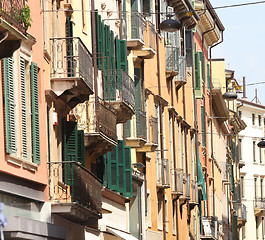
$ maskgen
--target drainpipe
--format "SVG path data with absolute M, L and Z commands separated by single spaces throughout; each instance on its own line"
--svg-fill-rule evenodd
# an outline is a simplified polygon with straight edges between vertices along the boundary
M 162 112 L 162 105 L 160 100 L 159 103 L 159 107 L 160 129 L 160 139 L 161 153 L 162 167 L 164 163 L 164 153 L 163 148 L 164 150 L 163 137 L 163 131 Z M 161 95 L 161 88 L 160 69 L 160 60 L 159 43 L 159 39 L 158 32 L 156 32 L 157 58 L 157 64 L 158 84 L 158 93 L 160 97 Z M 163 201 L 162 199 L 163 207 L 163 240 L 166 240 L 166 221 L 165 216 L 166 218 L 165 211 L 165 192 L 164 188 L 162 193 Z M 155 0 L 155 4 L 156 20 L 156 26 L 159 26 L 159 21 L 158 16 L 159 16 L 158 12 L 160 9 L 159 1 L 157 0 Z M 162 171 L 162 179 L 164 179 L 164 171 Z
M 217 43 L 210 47 L 210 115 L 213 116 L 212 95 L 213 84 L 212 83 L 212 56 L 211 54 L 212 48 L 222 43 L 223 41 L 223 31 L 221 31 L 221 41 Z M 211 120 L 211 151 L 212 157 L 211 155 L 212 161 L 212 169 L 213 179 L 214 179 L 214 173 L 213 152 L 213 120 Z M 215 183 L 214 185 L 214 180 L 213 181 L 213 211 L 215 214 L 215 206 L 214 191 Z
M 216 22 L 214 18 L 214 24 L 213 28 L 210 29 L 202 33 L 202 55 L 203 59 L 202 63 L 203 69 L 203 76 L 202 74 L 203 82 L 203 92 L 204 96 L 203 100 L 204 108 L 206 104 L 205 99 L 206 94 L 205 89 L 205 65 L 204 48 L 204 38 L 205 34 L 206 34 L 214 30 L 216 25 Z M 205 173 L 206 187 L 206 194 L 208 198 L 209 190 L 209 184 L 207 178 L 208 178 L 207 174 L 208 170 L 207 165 L 207 155 L 205 158 L 205 165 L 207 169 L 207 172 Z M 208 199 L 207 202 L 207 216 L 211 216 L 209 214 Z M 204 119 L 206 119 L 205 112 L 204 110 Z M 205 125 L 205 132 L 206 130 L 206 123 Z M 214 194 L 213 196 L 213 203 L 214 201 Z M 211 98 L 210 96 L 210 100 L 211 102 Z M 211 103 L 210 101 L 210 105 L 211 107 Z M 211 138 L 212 140 L 212 136 L 211 134 Z M 214 192 L 214 188 L 213 186 L 213 190 Z M 211 110 L 210 111 L 211 113 Z
M 94 0 L 91 0 L 91 10 L 92 34 L 92 53 L 93 57 L 94 73 L 94 89 L 95 107 L 95 119 L 97 119 L 98 111 L 98 92 L 97 79 L 98 75 L 97 62 L 97 53 L 96 30 L 95 11 L 95 4 Z M 96 121 L 96 128 L 98 132 L 98 121 Z

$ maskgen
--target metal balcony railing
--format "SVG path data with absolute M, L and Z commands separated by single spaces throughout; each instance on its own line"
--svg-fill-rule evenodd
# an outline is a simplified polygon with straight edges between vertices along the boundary
M 154 144 L 158 144 L 158 118 L 151 116 L 149 120 L 150 128 L 150 134 L 149 141 Z
M 52 162 L 48 163 L 49 175 L 49 199 L 54 202 L 62 202 L 60 203 L 74 202 L 79 204 L 87 208 L 98 215 L 101 215 L 102 210 L 101 209 L 102 202 L 101 187 L 101 181 L 90 172 L 79 164 L 75 162 L 69 162 L 65 161 L 63 162 Z
M 179 70 L 179 48 L 173 46 L 167 45 L 166 48 L 166 69 L 167 71 L 171 71 L 178 72 Z
M 179 56 L 179 74 L 175 77 L 179 80 L 186 81 L 186 61 L 185 57 L 181 56 L 180 58 Z
M 147 135 L 146 120 L 146 113 L 138 109 L 137 111 L 136 109 L 136 128 L 137 138 L 142 138 L 146 140 L 147 139 Z
M 240 203 L 235 203 L 235 205 L 234 206 L 237 214 L 238 220 L 247 221 L 247 215 L 246 206 L 244 204 Z
M 192 191 L 191 198 L 191 202 L 196 203 L 198 203 L 198 183 L 194 180 L 192 180 L 191 183 L 191 193 Z
M 130 14 L 132 15 L 129 15 L 131 23 L 131 39 L 136 39 L 140 40 L 144 42 L 144 36 L 143 32 L 146 24 L 146 22 L 143 15 L 136 11 L 134 11 Z
M 145 27 L 146 34 L 145 35 L 145 46 L 148 48 L 152 48 L 154 51 L 156 48 L 156 33 L 155 26 L 149 21 L 147 21 Z
M 23 16 L 23 10 L 25 6 L 25 1 L 23 0 L 1 0 L 0 3 L 0 16 L 1 16 L 12 25 L 18 29 L 19 31 L 24 32 L 26 31 Z
M 208 238 L 206 239 L 212 238 L 214 239 L 218 239 L 219 235 L 219 223 L 216 217 L 210 216 L 208 217 L 201 217 L 202 224 L 202 228 L 201 239 Z
M 51 73 L 51 78 L 82 78 L 85 83 L 87 84 L 90 89 L 93 89 L 93 65 L 92 56 L 82 41 L 79 37 L 66 37 L 64 38 L 51 38 L 51 51 L 52 61 L 51 68 L 52 66 Z
M 183 195 L 188 198 L 190 198 L 190 174 L 186 174 L 188 173 L 184 174 L 184 180 L 183 182 L 184 186 L 183 191 Z
M 172 177 L 172 192 L 178 194 L 183 194 L 183 170 L 181 169 L 172 169 L 172 173 L 171 171 Z
M 131 106 L 132 109 L 135 109 L 135 97 L 134 82 L 132 78 L 123 70 L 119 70 L 115 69 L 116 70 L 109 70 L 108 74 L 106 73 L 104 78 L 105 80 L 105 100 L 110 101 L 122 101 Z
M 157 176 L 157 185 L 161 187 L 168 187 L 170 186 L 169 169 L 169 163 L 168 159 L 163 159 L 159 158 L 158 161 L 159 166 L 158 172 L 159 170 L 159 176 Z
M 265 198 L 256 198 L 254 201 L 254 208 L 262 210 L 265 210 Z

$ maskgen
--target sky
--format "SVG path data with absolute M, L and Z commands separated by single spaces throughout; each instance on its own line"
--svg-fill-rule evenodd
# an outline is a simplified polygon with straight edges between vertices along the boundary
M 233 70 L 235 71 L 235 78 L 242 84 L 243 75 L 246 77 L 246 84 L 265 82 L 265 3 L 260 4 L 227 8 L 215 10 L 219 17 L 225 28 L 224 35 L 224 42 L 212 49 L 212 58 L 224 58 L 226 63 L 226 69 Z M 265 83 L 251 86 L 246 86 L 246 94 L 250 102 L 255 96 L 255 88 L 258 92 L 258 98 L 261 104 L 265 105 Z M 258 1 L 260 0 L 210 0 L 214 8 L 215 7 L 254 2 Z M 238 97 L 242 97 L 241 93 Z

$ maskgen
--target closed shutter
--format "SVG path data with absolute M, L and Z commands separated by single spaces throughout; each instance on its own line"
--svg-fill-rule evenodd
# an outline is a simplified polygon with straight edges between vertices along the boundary
M 38 88 L 38 68 L 37 64 L 32 62 L 31 65 L 31 107 L 32 127 L 32 150 L 33 162 L 39 164 L 40 164 L 40 144 L 39 125 L 39 107 Z
M 210 66 L 208 62 L 207 64 L 207 86 L 210 91 L 211 84 L 210 79 Z
M 125 124 L 125 132 L 126 138 L 130 137 L 131 135 L 131 125 L 130 127 L 131 121 L 129 120 L 127 120 Z
M 195 89 L 200 90 L 201 86 L 200 75 L 200 64 L 199 53 L 197 52 L 195 52 Z
M 120 193 L 124 193 L 125 189 L 125 177 L 124 173 L 125 169 L 124 163 L 125 164 L 124 160 L 125 158 L 125 154 L 124 149 L 125 145 L 123 140 L 119 140 L 118 143 L 118 184 L 119 189 L 118 190 Z
M 78 140 L 77 127 L 77 123 L 72 121 L 68 121 L 64 120 L 63 123 L 63 161 L 73 161 L 77 162 L 78 158 Z
M 125 155 L 125 189 L 124 196 L 127 197 L 132 197 L 133 193 L 132 192 L 132 176 L 131 159 L 131 148 L 129 146 L 125 146 L 127 147 L 124 147 Z
M 101 27 L 102 27 L 101 17 L 96 10 L 95 14 L 96 22 L 96 31 L 97 47 L 97 57 L 98 69 L 102 70 L 103 62 L 103 58 L 102 60 L 103 54 L 103 46 L 102 31 Z
M 26 95 L 25 76 L 25 60 L 22 58 L 20 58 L 20 80 L 21 90 L 20 88 L 21 94 L 21 110 L 22 128 L 22 157 L 25 159 L 27 159 L 28 154 L 27 153 L 27 119 L 26 112 L 27 114 L 26 101 Z
M 78 161 L 84 168 L 85 164 L 85 153 L 84 138 L 84 132 L 83 130 L 79 130 L 77 131 L 78 139 Z
M 185 33 L 186 50 L 186 66 L 188 67 L 192 67 L 193 63 L 193 48 L 192 50 L 193 42 L 193 34 L 192 30 L 186 30 Z
M 202 146 L 205 147 L 206 145 L 206 139 L 205 124 L 205 113 L 204 106 L 201 106 L 201 120 L 202 136 Z
M 67 17 L 66 22 L 66 38 L 67 36 L 66 42 L 67 60 L 67 76 L 69 77 L 73 77 L 74 75 L 74 59 L 73 54 L 74 56 L 73 49 L 73 23 L 71 19 L 71 17 Z
M 141 69 L 139 68 L 134 68 L 134 75 L 135 91 L 135 109 L 137 110 L 142 109 L 142 97 L 141 80 Z
M 121 40 L 116 37 L 116 53 L 117 65 L 117 69 L 119 70 L 121 69 L 125 71 L 126 72 L 128 71 L 127 66 L 127 49 L 126 40 Z
M 116 146 L 113 151 L 107 154 L 108 158 L 108 186 L 111 190 L 118 191 L 118 165 L 117 161 L 118 155 L 118 149 Z
M 108 25 L 104 25 L 104 32 L 105 36 L 104 34 L 105 39 L 104 43 L 105 43 L 104 61 L 104 68 L 105 74 L 109 74 L 108 71 L 110 68 L 110 57 L 109 59 L 110 55 L 110 27 Z
M 14 88 L 13 67 L 13 59 L 11 58 L 5 58 L 3 61 L 4 84 L 5 106 L 5 122 L 6 152 L 10 154 L 15 153 L 16 153 L 16 148 L 15 127 L 15 107 L 14 92 Z
M 201 71 L 201 79 L 205 78 L 204 77 L 204 70 L 203 57 L 203 53 L 201 52 L 199 52 L 200 63 Z
M 110 64 L 110 69 L 115 69 L 115 48 L 114 37 L 114 33 L 111 29 L 110 34 L 109 40 L 110 44 L 110 58 L 109 56 Z

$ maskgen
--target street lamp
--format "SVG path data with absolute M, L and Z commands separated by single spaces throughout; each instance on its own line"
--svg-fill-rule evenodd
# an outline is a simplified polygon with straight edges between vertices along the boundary
M 260 148 L 265 148 L 265 138 L 262 138 L 261 141 L 256 145 Z
M 223 94 L 223 98 L 227 100 L 228 101 L 232 101 L 236 99 L 237 99 L 237 94 L 234 92 L 233 92 L 231 88 L 228 88 L 228 91 Z
M 182 26 L 181 22 L 180 22 L 177 20 L 172 19 L 170 18 L 174 15 L 167 15 L 168 19 L 165 20 L 161 22 L 159 26 L 161 31 L 162 30 L 168 32 L 174 32 L 179 30 Z

